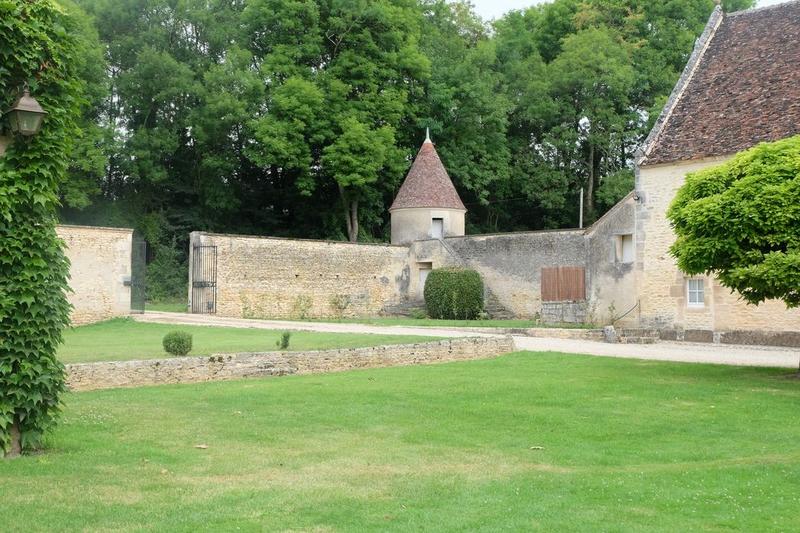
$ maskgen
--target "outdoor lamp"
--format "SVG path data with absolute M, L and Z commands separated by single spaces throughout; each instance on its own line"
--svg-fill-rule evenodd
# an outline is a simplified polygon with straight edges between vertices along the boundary
M 10 127 L 12 132 L 17 132 L 24 136 L 32 136 L 40 131 L 44 117 L 47 113 L 30 94 L 27 84 L 24 88 L 23 94 L 7 112 L 9 119 Z

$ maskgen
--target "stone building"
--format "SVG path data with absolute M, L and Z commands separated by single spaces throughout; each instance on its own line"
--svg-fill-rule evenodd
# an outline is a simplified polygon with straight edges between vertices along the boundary
M 636 160 L 636 189 L 589 228 L 467 236 L 463 228 L 466 211 L 429 137 L 425 140 L 391 208 L 392 243 L 388 246 L 192 233 L 190 256 L 190 304 L 194 312 L 215 312 L 228 316 L 271 317 L 326 317 L 377 315 L 420 304 L 428 271 L 445 266 L 464 266 L 478 270 L 484 279 L 489 312 L 495 315 L 542 319 L 546 322 L 607 322 L 662 330 L 663 336 L 691 340 L 718 340 L 766 342 L 782 338 L 800 339 L 800 311 L 788 311 L 781 302 L 767 302 L 758 307 L 747 305 L 710 277 L 686 278 L 667 251 L 675 239 L 665 213 L 687 173 L 720 163 L 759 142 L 778 140 L 800 132 L 800 1 L 727 15 L 717 6 L 663 112 Z
M 773 301 L 756 306 L 748 305 L 710 277 L 688 278 L 679 271 L 667 250 L 675 239 L 666 217 L 666 210 L 688 174 L 724 162 L 737 153 L 764 141 L 777 141 L 800 133 L 800 2 L 794 1 L 774 6 L 728 14 L 716 8 L 667 104 L 638 157 L 636 187 L 638 201 L 635 216 L 637 292 L 641 302 L 640 323 L 647 326 L 701 331 L 700 336 L 737 330 L 800 331 L 800 310 L 787 310 L 783 302 Z
M 407 244 L 420 239 L 434 238 L 438 239 L 448 236 L 465 236 L 465 219 L 466 209 L 437 153 L 428 133 L 425 140 L 389 210 L 391 217 L 391 244 Z

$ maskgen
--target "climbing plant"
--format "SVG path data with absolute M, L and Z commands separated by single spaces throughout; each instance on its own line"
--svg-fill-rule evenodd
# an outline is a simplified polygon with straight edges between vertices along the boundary
M 11 455 L 41 446 L 43 435 L 55 424 L 60 408 L 60 397 L 65 388 L 65 370 L 56 357 L 56 350 L 62 339 L 62 330 L 68 325 L 70 308 L 66 295 L 69 266 L 55 228 L 59 186 L 66 172 L 70 139 L 75 136 L 75 120 L 80 111 L 84 86 L 75 73 L 79 47 L 73 36 L 74 22 L 63 7 L 49 0 L 1 0 L 0 5 L 0 109 L 8 109 L 25 83 L 48 114 L 41 131 L 30 138 L 14 136 L 4 155 L 0 157 L 0 455 Z

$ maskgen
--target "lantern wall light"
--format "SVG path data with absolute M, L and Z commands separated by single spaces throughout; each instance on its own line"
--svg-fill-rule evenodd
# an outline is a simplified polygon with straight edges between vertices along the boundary
M 5 114 L 8 118 L 10 128 L 13 133 L 18 133 L 24 136 L 32 136 L 39 132 L 42 126 L 43 120 L 47 113 L 40 105 L 30 94 L 27 84 L 23 88 L 23 94 Z

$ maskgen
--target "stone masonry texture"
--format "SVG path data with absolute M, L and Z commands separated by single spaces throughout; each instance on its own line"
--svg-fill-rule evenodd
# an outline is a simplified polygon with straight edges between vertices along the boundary
M 515 351 L 514 342 L 511 336 L 499 337 L 470 337 L 415 344 L 381 346 L 377 347 L 320 351 L 223 354 L 204 357 L 185 357 L 151 360 L 75 364 L 67 365 L 67 384 L 73 390 L 78 391 L 150 385 L 200 382 L 246 378 L 334 372 L 356 369 L 436 363 L 490 358 Z
M 71 318 L 73 325 L 81 325 L 130 314 L 131 293 L 130 287 L 125 285 L 125 281 L 131 274 L 132 229 L 125 229 L 81 226 L 59 225 L 56 230 L 58 235 L 66 245 L 66 254 L 71 264 L 69 284 L 71 291 L 67 296 L 73 307 Z
M 249 318 L 330 318 L 377 315 L 386 305 L 400 300 L 403 287 L 407 282 L 406 260 L 407 248 L 397 246 L 356 244 L 337 242 L 222 235 L 196 232 L 191 235 L 191 246 L 204 245 L 217 247 L 217 314 L 221 316 Z
M 662 329 L 703 330 L 721 332 L 744 331 L 800 331 L 800 309 L 789 310 L 781 301 L 767 301 L 758 306 L 747 304 L 712 277 L 704 277 L 705 301 L 702 307 L 693 308 L 687 305 L 686 277 L 678 268 L 668 250 L 676 238 L 666 217 L 666 212 L 677 191 L 684 184 L 686 174 L 725 162 L 726 158 L 712 158 L 690 163 L 641 167 L 636 188 L 643 191 L 643 199 L 636 211 L 637 237 L 636 247 L 637 261 L 637 292 L 641 301 L 640 318 L 642 326 Z

